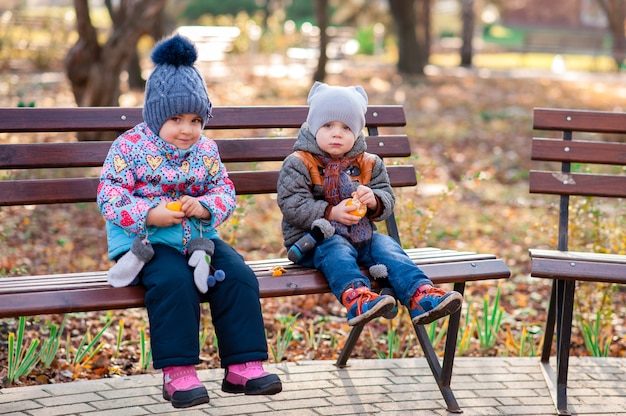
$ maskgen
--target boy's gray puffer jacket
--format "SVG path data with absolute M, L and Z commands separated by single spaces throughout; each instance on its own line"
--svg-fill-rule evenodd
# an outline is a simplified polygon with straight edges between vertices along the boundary
M 323 175 L 315 172 L 319 167 L 313 166 L 315 160 L 321 165 L 314 156 L 320 155 L 330 157 L 320 149 L 313 134 L 309 131 L 308 125 L 304 123 L 301 128 L 296 142 L 293 147 L 294 153 L 286 157 L 281 168 L 277 185 L 277 201 L 283 215 L 282 228 L 284 243 L 285 247 L 289 248 L 306 233 L 310 231 L 312 223 L 317 219 L 323 218 L 330 204 L 324 200 L 323 183 Z M 358 169 L 356 174 L 351 176 L 356 188 L 356 184 L 366 185 L 372 189 L 379 202 L 379 207 L 376 212 L 367 214 L 371 221 L 383 221 L 391 215 L 394 209 L 395 199 L 386 169 L 382 160 L 379 156 L 366 152 L 365 136 L 362 132 L 357 139 L 354 146 L 344 157 L 352 157 L 359 156 L 354 163 Z M 310 168 L 315 174 L 311 175 Z

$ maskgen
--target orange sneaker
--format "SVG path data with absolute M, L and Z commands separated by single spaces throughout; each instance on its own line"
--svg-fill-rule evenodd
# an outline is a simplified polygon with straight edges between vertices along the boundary
M 410 316 L 414 325 L 422 325 L 430 323 L 440 318 L 451 314 L 457 311 L 462 306 L 463 297 L 459 292 L 453 291 L 448 292 L 430 285 L 422 285 L 416 292 L 412 298 L 410 304 Z
M 347 316 L 349 325 L 354 326 L 359 324 L 368 322 L 377 317 L 384 315 L 394 308 L 396 302 L 394 296 L 384 295 L 378 295 L 365 286 L 355 288 L 351 288 L 345 291 L 342 296 L 342 304 L 347 308 L 348 312 Z

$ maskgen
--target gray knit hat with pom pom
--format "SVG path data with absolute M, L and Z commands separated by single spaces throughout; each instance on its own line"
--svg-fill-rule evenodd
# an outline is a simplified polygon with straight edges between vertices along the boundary
M 202 118 L 203 128 L 210 117 L 212 105 L 209 99 L 205 83 L 199 71 L 193 66 L 198 54 L 195 46 L 189 39 L 177 34 L 156 44 L 150 56 L 156 66 L 148 79 L 145 92 L 145 101 L 143 109 L 143 117 L 148 126 L 157 135 L 163 124 L 171 117 L 178 114 L 197 114 Z

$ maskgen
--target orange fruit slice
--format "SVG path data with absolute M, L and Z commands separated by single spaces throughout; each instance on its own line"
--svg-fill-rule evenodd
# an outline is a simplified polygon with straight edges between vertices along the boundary
M 366 214 L 367 210 L 367 206 L 363 204 L 355 197 L 354 197 L 346 202 L 346 206 L 354 206 L 357 208 L 354 210 L 349 212 L 349 214 L 354 215 L 359 217 L 363 217 Z
M 181 211 L 182 207 L 182 205 L 180 201 L 174 201 L 166 204 L 166 208 L 173 211 Z

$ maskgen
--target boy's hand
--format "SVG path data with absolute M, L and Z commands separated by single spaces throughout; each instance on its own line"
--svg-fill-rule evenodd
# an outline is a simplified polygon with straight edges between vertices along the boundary
M 200 202 L 197 198 L 188 195 L 184 195 L 179 199 L 182 205 L 181 211 L 188 217 L 195 217 L 199 219 L 203 219 L 207 220 L 211 218 L 211 214 Z
M 363 204 L 367 206 L 370 211 L 376 211 L 378 202 L 372 190 L 368 187 L 363 185 L 359 185 L 355 192 L 355 197 Z
M 352 205 L 346 205 L 347 202 L 352 200 L 350 198 L 342 201 L 337 205 L 331 208 L 328 220 L 335 221 L 347 226 L 354 225 L 360 221 L 361 217 L 351 214 L 350 212 L 354 211 L 355 207 Z

